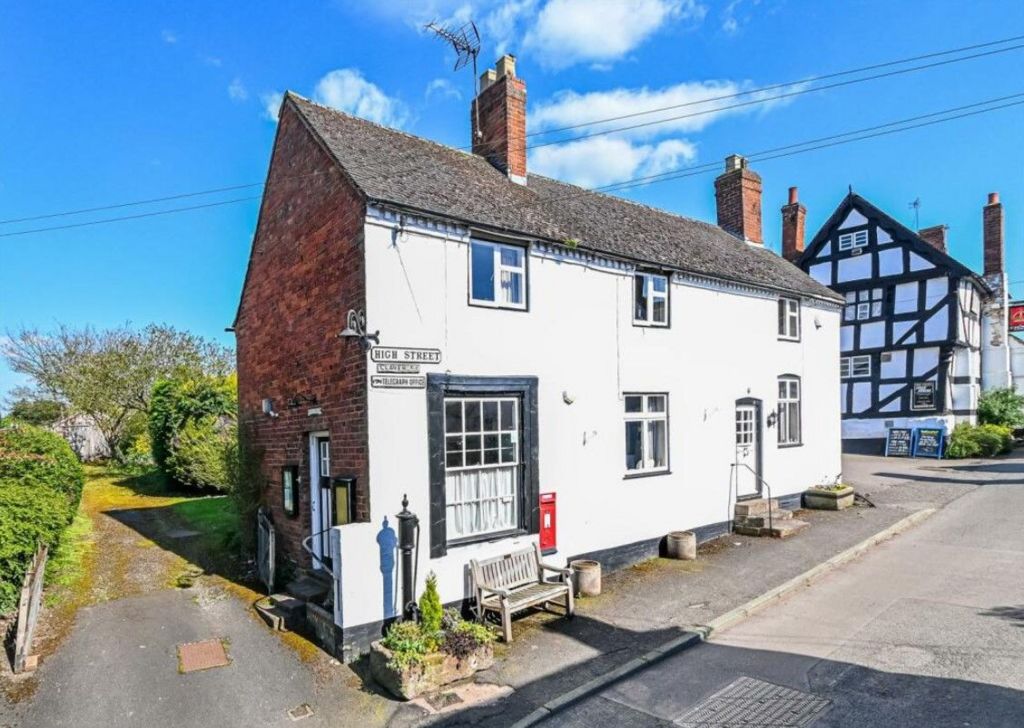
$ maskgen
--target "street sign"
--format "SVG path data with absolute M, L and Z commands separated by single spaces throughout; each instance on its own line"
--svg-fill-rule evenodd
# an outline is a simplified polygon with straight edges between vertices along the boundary
M 422 375 L 373 375 L 370 379 L 372 388 L 379 389 L 424 389 L 426 386 L 426 376 Z
M 397 347 L 388 347 L 374 346 L 370 352 L 372 362 L 399 362 L 421 364 L 437 364 L 441 362 L 441 351 L 437 349 Z

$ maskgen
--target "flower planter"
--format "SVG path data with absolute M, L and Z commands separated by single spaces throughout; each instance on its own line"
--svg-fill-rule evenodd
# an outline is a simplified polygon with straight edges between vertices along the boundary
M 461 659 L 443 652 L 436 652 L 424 656 L 422 663 L 403 668 L 399 668 L 391 664 L 393 653 L 378 641 L 371 644 L 370 659 L 370 671 L 375 681 L 401 700 L 410 700 L 422 694 L 436 690 L 447 684 L 470 677 L 476 672 L 490 667 L 494 664 L 493 648 L 491 644 L 482 645 L 469 655 Z
M 697 546 L 696 535 L 691 531 L 675 531 L 668 534 L 666 541 L 666 554 L 668 558 L 683 560 L 695 560 Z
M 811 488 L 803 493 L 803 504 L 805 508 L 824 510 L 841 510 L 853 505 L 854 501 L 854 489 L 848 485 L 838 489 L 827 489 Z

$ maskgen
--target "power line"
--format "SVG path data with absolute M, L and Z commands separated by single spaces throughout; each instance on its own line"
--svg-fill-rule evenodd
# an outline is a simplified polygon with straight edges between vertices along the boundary
M 53 226 L 0 234 L 0 238 L 5 237 L 12 237 L 30 234 L 90 226 L 151 217 L 221 206 L 260 199 L 259 195 L 191 206 L 175 208 L 132 215 L 115 217 L 57 226 Z
M 989 105 L 1009 99 L 1017 99 L 1024 96 L 1023 92 L 976 103 L 907 118 L 874 126 L 773 148 L 749 154 L 748 158 L 754 161 L 763 162 L 919 128 L 1017 106 L 1024 105 L 1024 100 L 1010 102 L 995 106 Z M 720 163 L 716 162 L 685 170 L 634 178 L 592 189 L 578 188 L 572 193 L 530 202 L 515 203 L 521 207 L 548 204 L 592 193 L 615 191 L 708 173 L 718 167 Z M 0 234 L 1 238 L 151 217 L 219 206 L 260 199 L 259 195 L 231 200 L 106 219 Z M 990 107 L 948 116 L 951 113 L 986 105 Z M 932 120 L 916 124 L 909 124 L 922 119 Z
M 527 133 L 527 137 L 550 134 L 664 111 L 749 95 L 766 91 L 848 75 L 865 71 L 997 45 L 1024 39 L 1024 35 L 967 46 L 810 77 L 801 80 L 779 83 L 735 93 L 601 119 L 559 128 Z M 579 136 L 527 145 L 527 149 L 567 143 L 587 138 L 661 124 L 688 118 L 766 103 L 772 101 L 891 76 L 899 75 L 1024 48 L 1024 43 L 1013 46 L 943 61 L 807 89 L 800 89 L 787 93 L 743 102 L 623 127 L 601 130 Z M 0 220 L 1 225 L 55 218 L 156 203 L 263 186 L 266 182 L 253 182 L 127 202 Z M 348 170 L 381 170 L 380 164 L 345 165 Z M 418 169 L 417 165 L 407 170 L 382 170 L 393 174 L 398 174 Z M 324 173 L 315 172 L 283 179 L 295 179 Z M 472 144 L 453 148 L 462 151 L 472 149 Z

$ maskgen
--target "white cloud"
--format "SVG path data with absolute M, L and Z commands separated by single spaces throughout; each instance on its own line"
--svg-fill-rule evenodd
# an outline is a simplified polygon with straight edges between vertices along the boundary
M 277 121 L 280 108 L 284 97 L 284 93 L 273 91 L 275 92 L 267 92 L 260 95 L 260 101 L 263 108 L 263 114 L 265 118 L 271 121 Z
M 239 102 L 243 102 L 247 100 L 249 96 L 248 91 L 242 82 L 241 79 L 236 77 L 232 80 L 227 89 L 228 96 L 232 101 Z
M 425 96 L 427 101 L 436 96 L 444 98 L 462 99 L 462 94 L 449 79 L 439 78 L 435 78 L 427 84 L 425 91 Z
M 731 0 L 724 7 L 721 13 L 721 30 L 728 35 L 735 35 L 740 31 L 741 27 L 750 21 L 752 17 L 752 7 L 756 7 L 760 4 L 760 0 Z
M 668 22 L 677 20 L 702 21 L 707 11 L 706 7 L 694 0 L 565 0 L 549 0 L 537 16 L 535 24 L 527 31 L 523 41 L 524 50 L 536 54 L 541 63 L 551 68 L 563 68 L 579 62 L 607 62 L 617 60 L 627 55 Z
M 696 157 L 696 146 L 684 140 L 671 139 L 655 144 L 636 144 L 624 139 L 605 136 L 576 141 L 565 144 L 538 148 L 529 154 L 529 169 L 534 172 L 590 188 L 634 178 L 674 170 L 692 162 Z
M 164 29 L 161 33 L 161 37 L 164 42 L 168 44 L 174 44 L 178 42 L 178 38 L 176 34 L 172 31 L 168 29 Z
M 314 99 L 319 103 L 388 126 L 400 128 L 408 121 L 409 111 L 403 102 L 384 93 L 379 87 L 365 79 L 357 69 L 346 68 L 333 70 L 324 75 L 317 83 L 314 92 Z
M 539 0 L 503 0 L 482 16 L 480 27 L 487 45 L 493 49 L 492 55 L 498 56 L 517 50 L 511 47 L 518 38 L 517 30 L 522 22 L 534 15 Z

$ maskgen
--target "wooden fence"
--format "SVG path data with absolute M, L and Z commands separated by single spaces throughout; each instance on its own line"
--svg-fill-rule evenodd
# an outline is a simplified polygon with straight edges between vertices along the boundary
M 35 670 L 36 657 L 31 652 L 33 637 L 40 610 L 43 585 L 48 552 L 47 546 L 40 544 L 27 570 L 20 596 L 16 632 L 13 670 L 16 674 L 28 670 Z

